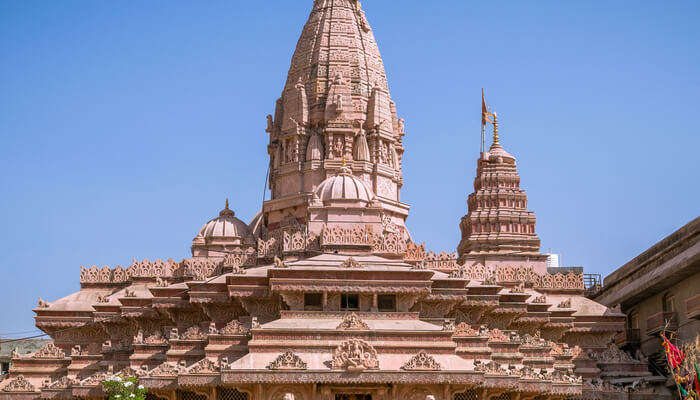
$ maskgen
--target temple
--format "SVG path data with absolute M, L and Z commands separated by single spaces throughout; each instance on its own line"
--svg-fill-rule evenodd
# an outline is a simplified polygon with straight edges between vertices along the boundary
M 583 274 L 547 269 L 525 192 L 521 188 L 515 158 L 505 150 L 499 138 L 497 116 L 493 113 L 494 145 L 478 154 L 474 191 L 468 198 L 468 212 L 459 226 L 463 235 L 455 253 L 427 251 L 425 244 L 414 243 L 405 223 L 410 207 L 401 201 L 404 124 L 391 97 L 382 60 L 370 25 L 358 0 L 316 0 L 294 53 L 284 89 L 267 120 L 270 198 L 250 224 L 238 219 L 229 204 L 198 231 L 192 243 L 192 257 L 178 261 L 135 260 L 128 267 L 80 267 L 80 291 L 53 302 L 38 301 L 35 324 L 54 340 L 33 354 L 14 354 L 10 376 L 0 382 L 0 399 L 87 399 L 104 397 L 101 381 L 117 374 L 136 376 L 149 390 L 149 399 L 192 400 L 516 400 L 588 398 L 646 399 L 650 396 L 671 397 L 643 383 L 653 378 L 644 365 L 610 342 L 624 327 L 625 315 L 585 298 Z M 630 388 L 615 385 L 613 381 L 633 377 L 642 383 Z

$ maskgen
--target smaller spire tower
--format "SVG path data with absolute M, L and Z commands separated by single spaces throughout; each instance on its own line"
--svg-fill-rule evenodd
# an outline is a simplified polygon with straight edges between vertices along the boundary
M 484 124 L 489 121 L 493 126 L 493 142 L 488 151 L 483 152 L 477 163 L 477 171 L 474 183 L 474 192 L 468 196 L 468 213 L 462 219 L 460 225 L 462 236 L 458 249 L 460 260 L 472 256 L 501 255 L 529 257 L 539 255 L 540 241 L 535 232 L 536 217 L 533 212 L 527 210 L 527 196 L 525 191 L 520 189 L 520 177 L 517 171 L 516 159 L 503 148 L 500 142 L 499 133 L 498 114 L 486 111 L 485 102 L 481 112 Z

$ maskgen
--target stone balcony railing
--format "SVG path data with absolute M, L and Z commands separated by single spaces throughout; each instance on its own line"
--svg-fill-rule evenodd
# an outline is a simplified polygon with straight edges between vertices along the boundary
M 677 330 L 678 326 L 678 320 L 676 312 L 661 312 L 651 316 L 647 319 L 646 330 L 647 335 L 655 335 L 660 333 L 665 330 L 672 331 Z
M 640 343 L 640 330 L 635 328 L 636 329 L 626 329 L 619 333 L 615 335 L 615 342 L 618 347 L 631 346 L 638 346 Z
M 686 310 L 686 317 L 691 318 L 700 319 L 700 293 L 694 296 L 689 298 L 685 300 Z

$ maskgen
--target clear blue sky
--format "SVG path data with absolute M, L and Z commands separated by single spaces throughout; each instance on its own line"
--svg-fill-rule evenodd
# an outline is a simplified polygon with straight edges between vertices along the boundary
M 248 222 L 260 207 L 267 163 L 265 121 L 282 89 L 293 50 L 313 0 L 125 2 L 4 0 L 0 2 L 0 244 L 0 336 L 33 329 L 33 312 L 38 296 L 50 302 L 77 290 L 80 265 L 129 265 L 132 258 L 187 258 L 191 240 L 204 222 L 218 213 L 228 195 L 238 216 Z M 405 184 L 401 198 L 413 206 L 407 223 L 417 241 L 426 241 L 430 249 L 454 251 L 459 239 L 458 221 L 465 212 L 479 150 L 480 89 L 486 87 L 488 101 L 501 115 L 503 144 L 518 160 L 523 187 L 527 190 L 543 248 L 562 253 L 564 264 L 583 265 L 588 273 L 608 273 L 700 214 L 699 153 L 700 143 L 700 1 L 469 1 L 367 0 L 364 5 L 383 54 L 392 95 L 406 124 Z

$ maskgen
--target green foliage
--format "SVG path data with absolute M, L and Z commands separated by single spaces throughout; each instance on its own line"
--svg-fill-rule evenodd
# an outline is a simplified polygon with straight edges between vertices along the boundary
M 138 380 L 134 377 L 125 377 L 119 375 L 109 378 L 102 382 L 109 399 L 110 400 L 145 400 L 147 391 L 144 386 L 138 384 Z

